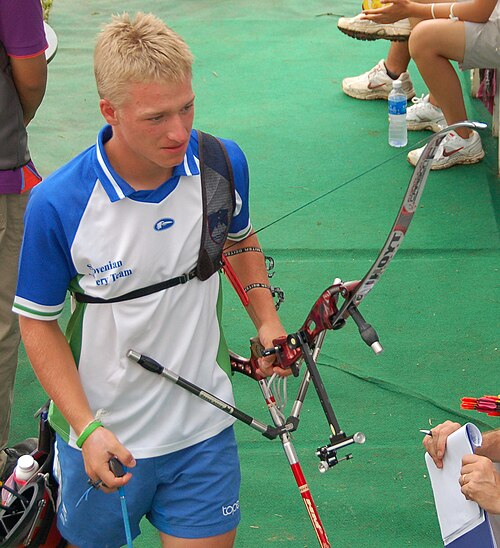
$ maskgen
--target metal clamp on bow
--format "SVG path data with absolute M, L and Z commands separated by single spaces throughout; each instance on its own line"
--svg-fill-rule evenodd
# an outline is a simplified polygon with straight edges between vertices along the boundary
M 351 436 L 346 436 L 343 434 L 335 436 L 331 436 L 330 439 L 331 443 L 329 445 L 318 448 L 315 454 L 319 457 L 320 461 L 318 468 L 321 473 L 324 473 L 341 461 L 345 460 L 349 460 L 353 457 L 351 453 L 348 454 L 342 458 L 337 458 L 337 451 L 342 448 L 354 443 L 361 444 L 365 443 L 367 437 L 361 432 L 357 432 Z

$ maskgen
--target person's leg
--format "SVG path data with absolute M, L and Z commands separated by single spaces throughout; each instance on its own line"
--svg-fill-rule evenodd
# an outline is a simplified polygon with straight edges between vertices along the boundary
M 173 537 L 162 533 L 160 535 L 162 548 L 231 548 L 234 546 L 234 542 L 236 535 L 236 529 L 227 533 L 217 536 L 199 539 L 189 539 Z M 68 544 L 66 548 L 78 548 L 77 546 Z
M 233 548 L 236 534 L 236 530 L 233 530 L 224 534 L 206 538 L 196 539 L 177 538 L 162 533 L 161 536 L 162 547 L 167 548 Z
M 441 20 L 423 21 L 414 28 L 409 41 L 409 52 L 417 66 L 422 77 L 426 83 L 431 95 L 431 103 L 440 107 L 449 125 L 467 119 L 466 110 L 459 78 L 450 60 L 462 62 L 465 49 L 465 35 L 464 22 Z M 471 132 L 468 128 L 458 128 L 457 133 L 463 138 L 468 138 Z
M 395 75 L 398 76 L 407 71 L 408 66 L 411 58 L 409 50 L 408 42 L 391 42 L 385 62 L 386 69 Z
M 17 315 L 12 312 L 12 306 L 16 289 L 18 260 L 23 230 L 23 218 L 28 195 L 11 194 L 9 195 L 0 195 L 0 332 L 0 450 L 6 447 L 8 442 L 15 376 L 17 366 L 20 337 Z M 6 456 L 4 452 L 0 451 L 0 473 L 1 473 L 6 463 Z
M 232 548 L 234 546 L 234 542 L 236 535 L 236 530 L 234 530 L 224 534 L 212 537 L 200 539 L 193 539 L 177 538 L 161 533 L 161 542 L 163 548 Z M 79 548 L 75 545 L 67 544 L 65 548 Z
M 463 61 L 465 49 L 465 23 L 443 19 L 422 21 L 414 28 L 409 43 L 410 53 L 429 89 L 434 103 L 439 105 L 448 125 L 454 124 L 467 119 L 465 105 L 459 78 L 450 60 Z M 473 164 L 481 161 L 485 155 L 478 132 L 462 127 L 448 133 L 440 144 L 433 161 L 431 169 L 445 169 L 458 164 Z M 412 165 L 416 165 L 423 151 L 423 147 L 409 152 L 408 160 Z

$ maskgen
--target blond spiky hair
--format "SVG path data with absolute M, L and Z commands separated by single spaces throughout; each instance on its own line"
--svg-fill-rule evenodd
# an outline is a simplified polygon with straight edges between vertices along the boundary
M 187 45 L 182 38 L 158 18 L 151 14 L 137 13 L 132 20 L 127 13 L 114 15 L 111 22 L 104 26 L 98 37 L 94 52 L 94 70 L 99 96 L 121 105 L 126 95 L 126 84 L 131 83 L 165 81 L 179 82 L 191 76 L 193 57 Z

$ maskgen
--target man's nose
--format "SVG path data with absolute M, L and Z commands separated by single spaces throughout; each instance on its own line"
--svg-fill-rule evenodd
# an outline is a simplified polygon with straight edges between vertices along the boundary
M 167 136 L 169 140 L 177 142 L 185 142 L 186 138 L 188 132 L 186 127 L 181 116 L 177 115 L 172 117 L 169 121 L 167 129 Z

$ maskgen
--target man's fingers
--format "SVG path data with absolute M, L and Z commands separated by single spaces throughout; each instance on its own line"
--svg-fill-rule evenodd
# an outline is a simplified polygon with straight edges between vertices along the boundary
M 275 356 L 269 356 L 264 358 L 260 358 L 257 360 L 260 373 L 264 376 L 269 376 L 272 374 L 273 364 L 274 360 L 275 362 Z
M 433 439 L 435 444 L 435 454 L 437 458 L 441 460 L 444 456 L 446 448 L 446 444 L 448 436 L 455 431 L 459 429 L 461 425 L 457 423 L 454 423 L 448 420 L 443 423 L 435 428 L 431 430 Z
M 102 470 L 100 473 L 101 477 L 97 480 L 91 482 L 91 486 L 92 485 L 98 488 L 107 493 L 110 493 L 115 491 L 119 488 L 125 485 L 129 482 L 132 477 L 132 473 L 127 473 L 121 477 L 117 477 L 109 470 Z
M 110 471 L 102 474 L 104 477 L 102 479 L 104 484 L 103 488 L 107 488 L 110 490 L 115 490 L 125 485 L 129 482 L 132 477 L 132 473 L 127 473 L 121 477 L 117 477 Z
M 82 448 L 87 474 L 92 481 L 102 481 L 100 488 L 106 492 L 111 492 L 124 485 L 129 482 L 133 474 L 127 473 L 121 477 L 117 477 L 110 468 L 110 460 L 115 457 L 121 464 L 127 468 L 133 468 L 136 464 L 135 460 L 129 450 L 124 447 L 118 440 L 111 431 L 104 428 L 99 428 L 94 434 L 87 439 Z
M 120 463 L 128 468 L 132 468 L 136 466 L 136 462 L 133 456 L 124 446 L 120 445 L 117 449 L 115 456 L 119 461 Z
M 484 461 L 485 459 L 490 460 L 485 457 L 473 454 L 467 454 L 462 457 L 462 464 L 463 468 L 465 468 L 469 465 L 473 465 L 474 463 L 478 463 Z
M 292 372 L 290 367 L 282 368 L 276 361 L 276 357 L 274 355 L 263 358 L 258 359 L 259 369 L 261 375 L 267 377 L 277 373 L 278 376 L 285 377 L 291 375 Z
M 433 432 L 433 439 L 435 436 L 436 440 L 435 443 L 436 453 L 436 457 L 441 460 L 444 456 L 445 451 L 446 447 L 446 443 L 448 435 L 446 433 L 440 432 L 439 432 L 436 437 Z
M 458 423 L 455 423 L 448 420 L 432 429 L 431 430 L 431 436 L 425 436 L 423 443 L 430 456 L 431 456 L 435 464 L 438 468 L 442 468 L 443 464 L 443 460 L 446 448 L 447 437 L 462 426 Z

